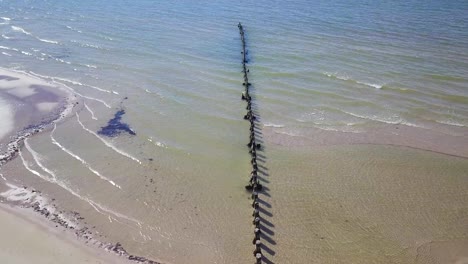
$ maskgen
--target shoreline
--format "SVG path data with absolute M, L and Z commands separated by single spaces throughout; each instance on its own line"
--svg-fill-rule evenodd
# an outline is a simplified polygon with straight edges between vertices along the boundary
M 0 83 L 0 92 L 5 101 L 11 101 L 12 105 L 21 103 L 26 105 L 13 113 L 14 119 L 13 129 L 0 138 L 0 174 L 4 182 L 0 181 L 0 210 L 20 218 L 39 225 L 47 231 L 54 233 L 53 227 L 55 223 L 55 228 L 62 227 L 70 243 L 73 235 L 77 238 L 82 247 L 86 244 L 92 244 L 96 247 L 93 255 L 100 256 L 98 250 L 112 253 L 124 263 L 129 263 L 123 261 L 130 261 L 134 263 L 161 264 L 147 258 L 129 254 L 120 243 L 104 243 L 93 237 L 88 227 L 80 223 L 84 218 L 77 212 L 67 213 L 59 210 L 53 203 L 54 199 L 50 201 L 41 196 L 41 192 L 27 186 L 20 187 L 10 184 L 1 172 L 1 168 L 10 161 L 18 157 L 18 153 L 24 146 L 24 141 L 33 136 L 52 129 L 52 125 L 65 121 L 74 113 L 83 109 L 83 100 L 65 89 L 41 79 L 24 74 L 0 68 L 1 79 L 7 82 L 16 81 L 20 85 Z M 2 190 L 1 186 L 6 186 L 8 190 Z M 8 209 L 2 205 L 9 205 Z M 45 218 L 40 219 L 39 214 Z M 5 151 L 1 147 L 6 147 Z
M 94 237 L 78 212 L 63 212 L 54 206 L 54 199 L 47 199 L 43 197 L 39 191 L 26 187 L 10 186 L 10 191 L 15 190 L 6 197 L 14 198 L 12 200 L 4 199 L 4 202 L 12 206 L 11 210 L 15 210 L 29 212 L 26 215 L 18 214 L 18 217 L 29 219 L 32 224 L 37 223 L 46 223 L 51 229 L 44 229 L 48 232 L 55 233 L 53 226 L 61 228 L 71 242 L 75 242 L 83 246 L 90 244 L 97 253 L 105 251 L 113 253 L 111 255 L 118 257 L 122 262 L 127 261 L 134 263 L 158 264 L 159 263 L 148 259 L 144 257 L 140 257 L 129 254 L 120 243 L 105 243 Z M 67 120 L 67 116 L 60 113 L 55 120 L 43 124 L 40 127 L 32 126 L 27 129 L 19 131 L 15 141 L 9 143 L 11 154 L 7 159 L 0 162 L 0 168 L 9 161 L 18 157 L 17 153 L 23 146 L 24 140 L 42 132 L 51 129 L 50 125 L 56 122 Z M 327 131 L 325 132 L 317 133 L 317 139 L 323 139 L 315 142 L 309 138 L 305 137 L 309 145 L 315 146 L 319 145 L 324 148 L 339 145 L 378 145 L 383 146 L 392 144 L 373 144 L 368 142 L 349 144 L 345 144 L 353 139 L 347 137 L 343 132 L 335 132 Z M 264 127 L 265 140 L 267 144 L 276 144 L 281 146 L 298 147 L 303 144 L 300 137 L 290 137 L 297 141 L 288 141 L 284 142 L 282 137 L 270 137 L 274 130 Z M 412 146 L 400 145 L 394 145 L 398 147 L 416 148 L 425 151 L 436 152 L 440 154 L 459 156 L 448 153 L 435 151 L 425 148 L 417 148 Z M 82 103 L 75 109 L 76 104 L 72 104 L 71 113 L 82 110 Z M 0 180 L 0 192 L 3 196 L 7 191 L 2 190 L 3 181 Z M 334 139 L 343 140 L 329 144 Z M 413 128 L 403 128 L 399 126 L 401 131 Z M 41 214 L 44 218 L 38 217 Z M 311 131 L 312 135 L 316 131 Z M 396 125 L 391 127 L 395 129 Z
M 38 218 L 36 214 L 28 208 L 24 208 L 7 204 L 0 202 L 1 228 L 3 234 L 11 234 L 8 239 L 0 240 L 2 247 L 0 251 L 0 258 L 4 261 L 18 263 L 31 263 L 31 259 L 34 259 L 34 263 L 84 263 L 129 263 L 118 256 L 107 251 L 103 251 L 94 244 L 84 243 L 65 230 L 54 227 L 53 222 L 43 219 Z
M 37 224 L 40 228 L 46 232 L 56 235 L 60 234 L 64 236 L 62 239 L 73 246 L 82 249 L 86 249 L 93 254 L 89 255 L 97 258 L 104 257 L 103 260 L 111 259 L 113 261 L 105 263 L 115 263 L 116 259 L 120 263 L 162 264 L 145 258 L 129 254 L 119 242 L 115 243 L 105 243 L 100 241 L 92 235 L 91 228 L 84 222 L 85 218 L 82 217 L 79 212 L 73 211 L 69 212 L 63 211 L 56 207 L 54 203 L 55 199 L 48 199 L 44 197 L 40 191 L 25 186 L 21 187 L 6 183 L 9 189 L 0 193 L 0 215 L 2 210 L 14 215 L 33 225 Z M 103 256 L 102 252 L 106 252 L 106 256 Z M 1 230 L 5 225 L 0 225 Z

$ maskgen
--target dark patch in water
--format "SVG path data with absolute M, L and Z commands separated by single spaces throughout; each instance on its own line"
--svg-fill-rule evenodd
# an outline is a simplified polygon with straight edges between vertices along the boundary
M 132 130 L 128 124 L 121 122 L 122 117 L 125 113 L 125 110 L 122 109 L 118 111 L 115 114 L 114 118 L 110 119 L 106 127 L 101 127 L 101 130 L 98 131 L 98 134 L 104 135 L 110 137 L 114 137 L 122 133 L 122 132 L 126 132 L 132 135 L 136 135 L 136 133 Z

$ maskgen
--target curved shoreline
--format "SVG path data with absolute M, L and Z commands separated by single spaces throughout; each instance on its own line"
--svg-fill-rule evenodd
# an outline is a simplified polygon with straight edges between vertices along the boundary
M 10 98 L 12 100 L 28 100 L 28 97 L 35 95 L 40 97 L 40 93 L 43 92 L 54 94 L 53 98 L 61 98 L 61 100 L 56 102 L 56 106 L 52 108 L 47 112 L 33 117 L 34 113 L 26 113 L 31 116 L 24 117 L 26 111 L 18 111 L 14 113 L 15 125 L 16 127 L 6 135 L 0 141 L 7 148 L 0 155 L 0 169 L 10 161 L 18 157 L 26 139 L 30 138 L 39 133 L 53 129 L 53 125 L 65 121 L 74 115 L 71 114 L 79 111 L 84 108 L 84 103 L 83 99 L 60 87 L 37 78 L 38 82 L 42 82 L 44 86 L 35 88 L 34 84 L 30 83 L 18 88 L 23 90 L 30 89 L 29 94 L 23 97 Z M 67 212 L 59 210 L 52 202 L 56 199 L 49 200 L 42 196 L 41 192 L 26 186 L 19 187 L 11 184 L 2 176 L 8 189 L 0 194 L 0 202 L 15 207 L 31 209 L 34 212 L 42 216 L 57 227 L 61 227 L 69 233 L 75 235 L 80 241 L 80 243 L 91 244 L 95 246 L 122 258 L 122 260 L 128 260 L 135 263 L 154 264 L 161 264 L 161 263 L 142 257 L 129 254 L 119 242 L 115 243 L 104 243 L 93 237 L 89 227 L 81 223 L 84 218 L 77 212 Z M 25 79 L 36 78 L 15 72 L 11 72 L 0 67 L 0 75 L 7 77 L 12 80 L 19 80 L 18 76 L 24 76 Z M 16 97 L 7 93 L 15 88 L 10 87 L 6 88 L 0 86 L 0 92 L 5 94 L 6 100 L 10 97 Z M 33 120 L 24 127 L 19 129 L 20 124 L 19 120 L 24 118 Z M 32 98 L 26 108 L 30 110 L 38 103 Z M 80 109 L 75 109 L 78 105 Z M 11 77 L 9 73 L 14 76 L 16 77 Z M 6 94 L 3 90 L 7 90 Z

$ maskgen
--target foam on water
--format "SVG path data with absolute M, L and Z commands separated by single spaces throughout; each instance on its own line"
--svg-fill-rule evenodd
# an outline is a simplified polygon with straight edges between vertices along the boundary
M 49 174 L 52 178 L 54 182 L 57 182 L 57 179 L 55 173 L 43 165 L 42 161 L 43 159 L 43 157 L 38 153 L 31 148 L 28 142 L 29 139 L 25 139 L 24 142 L 26 149 L 29 151 L 37 165 L 44 171 Z
M 0 193 L 0 196 L 4 197 L 6 200 L 31 205 L 33 204 L 38 206 L 42 209 L 47 209 L 48 212 L 56 218 L 60 219 L 61 222 L 67 222 L 67 227 L 78 228 L 78 222 L 74 221 L 64 213 L 58 210 L 55 206 L 51 205 L 50 201 L 45 197 L 40 195 L 34 190 L 29 189 L 21 187 L 15 185 L 10 183 L 6 183 L 7 187 L 10 187 L 7 191 Z
M 337 73 L 332 73 L 324 72 L 323 74 L 330 78 L 332 78 L 340 80 L 347 81 L 355 83 L 360 84 L 378 89 L 381 89 L 383 86 L 383 84 L 378 84 L 367 82 L 356 80 L 353 79 L 347 75 L 341 75 Z
M 38 40 L 46 43 L 56 44 L 60 44 L 58 43 L 60 42 L 51 40 L 44 39 L 37 37 Z
M 52 178 L 46 176 L 31 168 L 30 164 L 25 159 L 23 155 L 21 150 L 19 150 L 19 155 L 22 161 L 23 166 L 30 172 L 34 175 L 38 176 L 40 178 L 48 182 L 55 183 L 55 180 Z
M 44 171 L 52 177 L 52 178 L 45 176 L 37 171 L 31 168 L 28 162 L 24 158 L 20 149 L 19 154 L 21 158 L 24 166 L 30 172 L 44 180 L 57 185 L 67 191 L 74 196 L 81 200 L 86 202 L 94 208 L 99 214 L 104 214 L 102 211 L 106 212 L 109 216 L 112 215 L 119 218 L 133 222 L 137 225 L 141 227 L 141 223 L 137 220 L 120 213 L 114 211 L 94 201 L 87 197 L 82 196 L 65 184 L 65 182 L 57 180 L 55 173 L 43 165 L 41 155 L 33 150 L 25 140 L 26 147 L 33 157 L 37 165 Z
M 4 46 L 0 46 L 0 49 L 8 50 L 19 51 L 18 49 Z
M 462 123 L 451 120 L 435 120 L 435 122 L 442 124 L 453 126 L 460 127 L 467 127 L 467 125 L 463 124 Z
M 98 118 L 96 117 L 94 113 L 89 106 L 85 103 L 84 104 L 84 105 L 88 112 L 90 113 L 93 120 L 98 120 Z
M 118 185 L 113 181 L 106 177 L 102 175 L 96 170 L 91 167 L 90 164 L 80 157 L 68 149 L 62 146 L 53 136 L 57 127 L 55 122 L 54 127 L 50 135 L 53 144 L 57 146 L 65 152 L 74 158 L 79 161 L 90 171 L 101 179 L 108 182 L 115 187 L 121 189 L 121 186 Z
M 343 110 L 341 111 L 349 115 L 363 119 L 365 119 L 380 122 L 390 124 L 400 124 L 404 122 L 405 122 L 404 119 L 396 115 L 391 116 L 393 117 L 385 118 L 380 117 L 382 116 L 374 115 L 366 115 L 353 113 L 348 111 L 343 111 Z
M 11 28 L 15 31 L 20 32 L 24 34 L 32 36 L 33 35 L 29 32 L 20 27 L 16 26 L 11 26 Z
M 282 128 L 286 126 L 281 124 L 267 123 L 262 124 L 266 127 L 269 127 Z
M 45 39 L 35 36 L 30 32 L 25 30 L 24 28 L 16 26 L 11 26 L 11 27 L 14 31 L 23 33 L 23 34 L 31 36 L 42 42 L 52 44 L 59 44 L 59 42 L 57 41 Z
M 123 151 L 117 148 L 103 138 L 98 135 L 98 134 L 87 128 L 84 125 L 81 121 L 78 113 L 76 113 L 77 121 L 81 126 L 84 130 L 93 135 L 106 145 L 108 147 L 115 151 L 115 152 L 132 160 L 140 164 L 142 164 L 142 162 L 138 160 L 138 159 Z
M 159 147 L 167 149 L 169 147 L 164 144 L 164 143 L 157 141 L 155 141 L 151 136 L 150 138 L 149 136 L 148 141 Z
M 356 81 L 356 83 L 365 85 L 371 87 L 378 89 L 380 89 L 384 86 L 383 85 L 370 83 L 358 81 Z
M 70 83 L 75 85 L 88 87 L 102 92 L 109 93 L 114 93 L 113 91 L 107 90 L 96 86 L 80 83 L 82 82 L 75 81 L 60 77 L 44 76 L 42 75 L 43 78 L 54 80 L 57 80 Z M 118 94 L 117 92 L 116 94 Z
M 76 90 L 69 86 L 61 82 L 55 81 L 57 80 L 53 78 L 55 77 L 51 77 L 38 74 L 31 71 L 29 71 L 29 74 L 34 76 L 42 78 L 51 80 L 52 82 L 58 84 L 58 85 L 67 89 L 74 94 L 75 94 L 83 98 L 96 101 L 101 103 L 107 107 L 107 108 L 111 108 L 112 107 L 103 100 L 96 98 L 84 95 L 80 93 L 76 92 Z

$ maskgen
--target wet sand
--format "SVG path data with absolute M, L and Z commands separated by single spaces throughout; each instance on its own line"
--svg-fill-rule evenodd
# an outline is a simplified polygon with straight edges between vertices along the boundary
M 100 249 L 85 245 L 67 232 L 53 227 L 49 221 L 42 221 L 28 209 L 23 209 L 0 204 L 0 231 L 2 235 L 0 241 L 0 262 L 5 263 L 25 264 L 29 263 L 46 264 L 55 264 L 69 263 L 73 264 L 90 263 L 98 264 L 125 263 L 122 259 L 108 253 Z
M 44 207 L 43 200 L 36 195 L 41 192 L 35 191 L 23 192 L 20 196 L 29 201 L 26 208 L 21 208 L 22 204 L 6 199 L 0 199 L 0 231 L 2 235 L 0 241 L 0 258 L 2 263 L 120 263 L 124 263 L 124 259 L 120 258 L 94 246 L 86 246 L 84 241 L 79 241 L 74 233 L 67 231 L 66 223 L 59 220 L 50 221 L 37 215 L 39 204 Z M 0 140 L 1 161 L 0 168 L 8 161 L 17 157 L 24 140 L 51 127 L 51 122 L 63 119 L 75 101 L 64 89 L 41 80 L 17 73 L 0 69 L 0 95 L 12 108 L 10 114 L 13 128 Z M 14 186 L 6 182 L 6 178 L 1 174 L 0 191 L 8 191 L 8 186 Z M 47 213 L 53 214 L 52 210 Z M 35 206 L 31 204 L 37 202 Z

